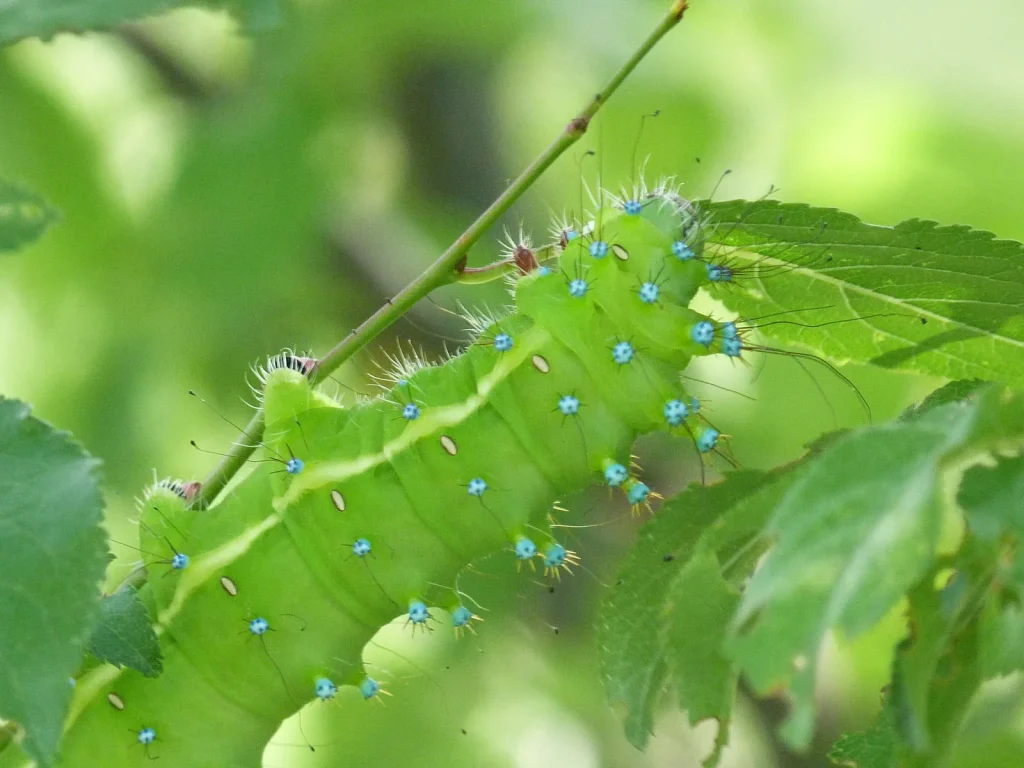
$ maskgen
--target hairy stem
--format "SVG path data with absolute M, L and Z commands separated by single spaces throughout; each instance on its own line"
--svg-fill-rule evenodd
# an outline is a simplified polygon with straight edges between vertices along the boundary
M 469 250 L 513 203 L 531 187 L 549 166 L 584 135 L 592 118 L 655 45 L 680 21 L 688 7 L 688 0 L 675 0 L 667 14 L 600 92 L 596 94 L 566 126 L 556 138 L 475 221 L 419 276 L 334 347 L 321 359 L 310 375 L 311 383 L 316 383 L 329 375 L 436 288 L 458 280 Z M 196 506 L 209 505 L 244 464 L 260 440 L 264 427 L 264 414 L 260 409 L 254 415 L 230 450 L 205 480 L 194 502 Z

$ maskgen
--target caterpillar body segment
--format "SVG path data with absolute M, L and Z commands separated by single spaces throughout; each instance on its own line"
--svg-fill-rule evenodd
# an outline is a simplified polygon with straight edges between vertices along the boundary
M 356 659 L 380 627 L 397 619 L 427 630 L 441 626 L 430 608 L 448 609 L 456 632 L 478 619 L 453 586 L 466 565 L 495 551 L 509 550 L 510 562 L 527 563 L 555 579 L 579 560 L 557 540 L 548 520 L 553 501 L 592 483 L 608 484 L 635 508 L 645 506 L 652 491 L 630 468 L 630 447 L 640 433 L 684 428 L 711 448 L 718 433 L 704 423 L 679 378 L 692 357 L 720 352 L 721 326 L 688 307 L 698 289 L 709 281 L 693 209 L 670 200 L 602 210 L 594 226 L 564 232 L 558 256 L 523 274 L 515 282 L 516 313 L 491 323 L 465 352 L 441 365 L 403 371 L 384 397 L 355 409 L 345 410 L 309 387 L 309 359 L 291 356 L 261 374 L 266 421 L 262 452 L 266 460 L 208 510 L 194 510 L 174 488 L 156 488 L 141 502 L 140 548 L 158 551 L 169 543 L 189 556 L 188 565 L 163 577 L 152 574 L 144 591 L 164 652 L 164 673 L 154 680 L 104 664 L 89 671 L 78 682 L 62 751 L 62 767 L 138 768 L 159 757 L 162 766 L 254 766 L 281 721 L 312 700 L 332 698 L 338 685 L 366 686 L 366 671 L 356 667 L 342 680 L 336 659 Z M 108 704 L 113 693 L 124 708 Z M 355 555 L 352 542 L 367 542 Z

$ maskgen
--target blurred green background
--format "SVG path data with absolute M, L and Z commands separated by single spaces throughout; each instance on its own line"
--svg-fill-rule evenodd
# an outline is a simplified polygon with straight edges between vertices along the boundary
M 246 366 L 284 346 L 321 353 L 422 270 L 553 136 L 647 34 L 668 5 L 661 0 L 348 0 L 294 3 L 280 23 L 244 33 L 225 15 L 188 10 L 110 33 L 22 42 L 0 55 L 0 175 L 30 185 L 62 210 L 63 219 L 38 245 L 0 263 L 0 392 L 24 399 L 104 459 L 111 535 L 131 541 L 133 498 L 154 472 L 199 479 L 216 460 L 189 447 L 190 442 L 223 451 L 236 432 L 187 393 L 195 388 L 231 421 L 248 419 Z M 631 182 L 641 115 L 659 110 L 638 141 L 648 178 L 674 173 L 693 197 L 707 196 L 724 170 L 732 169 L 716 197 L 759 197 L 774 183 L 782 200 L 836 206 L 883 225 L 916 216 L 992 230 L 999 236 L 1024 239 L 1020 207 L 1024 173 L 1024 6 L 1009 0 L 860 0 L 695 0 L 685 19 L 611 101 L 578 147 L 558 162 L 502 223 L 543 235 L 552 212 L 579 206 L 581 153 L 599 150 L 582 168 L 614 187 Z M 443 632 L 426 642 L 389 631 L 381 648 L 368 649 L 395 695 L 383 709 L 351 698 L 303 712 L 301 725 L 318 748 L 312 755 L 289 725 L 266 753 L 266 766 L 696 766 L 711 742 L 713 723 L 691 729 L 669 701 L 646 754 L 628 747 L 601 690 L 593 633 L 602 589 L 634 534 L 633 520 L 575 531 L 587 567 L 552 593 L 496 557 L 462 585 L 489 609 L 479 637 L 456 643 Z M 749 396 L 698 383 L 744 466 L 768 467 L 792 458 L 820 432 L 866 420 L 851 392 L 829 374 L 774 357 L 751 366 L 702 366 L 691 374 Z M 855 644 L 830 641 L 820 687 L 821 731 L 813 754 L 790 756 L 770 735 L 785 703 L 742 698 L 725 766 L 816 766 L 839 731 L 863 726 L 874 712 L 900 622 L 895 618 Z M 1024 764 L 1020 686 L 1009 679 L 989 689 L 958 748 L 961 767 Z M 337 375 L 340 395 L 348 400 L 402 338 L 434 354 L 456 345 L 465 324 L 425 302 Z M 879 419 L 889 418 L 938 381 L 847 367 Z M 679 488 L 699 475 L 690 446 L 664 439 L 641 444 L 642 461 L 660 489 Z M 499 285 L 439 292 L 437 305 L 493 306 L 508 301 Z M 587 525 L 616 517 L 603 494 L 569 500 L 570 522 Z M 473 250 L 472 264 L 494 258 L 499 229 Z M 129 566 L 114 564 L 112 582 Z

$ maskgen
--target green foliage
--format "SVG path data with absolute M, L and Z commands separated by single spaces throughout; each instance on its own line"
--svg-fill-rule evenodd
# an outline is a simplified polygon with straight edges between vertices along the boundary
M 717 225 L 708 238 L 738 271 L 748 270 L 746 278 L 737 278 L 741 290 L 720 290 L 717 297 L 743 317 L 760 317 L 773 313 L 815 308 L 814 312 L 790 314 L 762 326 L 772 338 L 812 349 L 837 362 L 858 362 L 958 379 L 977 378 L 1024 386 L 1024 246 L 1017 242 L 997 240 L 988 232 L 912 219 L 890 228 L 865 224 L 853 215 L 830 209 L 766 201 L 755 203 L 733 201 L 707 206 Z M 827 325 L 838 320 L 857 321 Z
M 71 692 L 68 680 L 78 667 L 100 602 L 98 585 L 107 562 L 105 536 L 100 525 L 102 502 L 98 488 L 97 463 L 66 435 L 29 415 L 29 408 L 18 401 L 0 398 L 0 557 L 4 575 L 0 590 L 0 616 L 4 617 L 0 639 L 0 714 L 18 722 L 26 729 L 25 750 L 37 760 L 47 765 L 56 751 L 62 730 L 64 712 Z
M 48 38 L 60 32 L 81 32 L 112 27 L 121 23 L 160 13 L 185 5 L 201 5 L 215 8 L 226 7 L 239 12 L 249 26 L 258 28 L 276 23 L 282 13 L 278 0 L 212 0 L 192 2 L 188 0 L 91 0 L 85 3 L 78 0 L 12 0 L 0 7 L 0 46 L 28 37 Z
M 14 250 L 31 242 L 41 236 L 57 217 L 56 211 L 37 195 L 16 184 L 0 179 L 0 253 Z
M 726 740 L 736 675 L 731 665 L 725 663 L 715 625 L 693 632 L 691 608 L 724 629 L 725 611 L 733 599 L 735 587 L 748 575 L 762 547 L 757 534 L 785 483 L 772 488 L 773 475 L 746 470 L 729 476 L 724 482 L 711 486 L 695 486 L 664 504 L 658 516 L 645 525 L 604 602 L 598 636 L 605 685 L 611 702 L 624 704 L 626 736 L 637 748 L 646 745 L 663 687 L 668 679 L 676 682 L 682 707 L 688 710 L 693 722 L 712 716 L 720 721 L 720 743 Z M 692 678 L 695 667 L 685 657 L 693 653 L 712 664 Z M 709 572 L 711 564 L 728 563 L 724 576 L 716 567 L 715 579 Z M 710 595 L 689 591 L 698 586 L 715 589 Z
M 1008 534 L 1020 512 L 1020 459 L 1006 459 L 994 467 L 969 470 L 960 496 L 969 526 L 980 523 L 981 543 L 969 532 L 952 561 L 953 575 L 938 592 L 942 545 L 958 527 L 946 494 L 949 468 L 962 461 L 975 461 L 991 449 L 1019 449 L 1024 442 L 1024 396 L 990 386 L 981 389 L 957 383 L 899 421 L 851 431 L 818 442 L 808 459 L 769 475 L 736 474 L 717 486 L 692 489 L 666 504 L 662 514 L 646 526 L 606 602 L 601 647 L 609 696 L 627 705 L 626 733 L 635 744 L 644 745 L 661 687 L 671 678 L 692 720 L 715 717 L 726 725 L 737 671 L 746 676 L 758 693 L 788 689 L 793 708 L 780 734 L 795 747 L 805 748 L 814 733 L 814 692 L 818 652 L 827 630 L 852 638 L 864 633 L 908 596 L 911 634 L 897 656 L 892 704 L 910 764 L 929 765 L 946 752 L 984 671 L 1006 672 L 1017 663 L 1020 616 L 1016 602 L 1004 606 L 1000 591 L 1005 553 L 1017 549 L 1016 533 Z M 840 743 L 835 754 L 850 762 L 863 749 L 876 754 L 885 729 Z M 744 553 L 742 567 L 720 548 L 742 541 L 756 550 Z M 753 559 L 771 544 L 763 564 L 747 583 Z M 949 401 L 953 393 L 974 392 L 966 401 Z M 749 524 L 746 538 L 736 535 L 739 520 Z M 995 538 L 1004 550 L 984 544 Z
M 716 761 L 727 740 L 737 679 L 737 670 L 723 650 L 727 630 L 740 598 L 740 591 L 723 577 L 720 563 L 713 552 L 700 551 L 688 562 L 673 581 L 666 599 L 666 609 L 669 613 L 663 640 L 670 675 L 678 692 L 679 706 L 688 712 L 691 723 L 714 717 L 719 725 L 715 750 L 709 758 L 712 762 Z
M 898 768 L 896 751 L 897 747 L 893 708 L 889 702 L 884 702 L 880 713 L 869 729 L 860 733 L 844 735 L 838 740 L 829 753 L 829 757 L 835 764 L 855 768 Z
M 154 677 L 162 671 L 162 663 L 160 646 L 152 626 L 149 611 L 133 586 L 126 586 L 113 594 L 106 597 L 100 602 L 99 616 L 88 646 L 89 652 L 98 659 L 120 667 L 130 667 L 149 677 Z
M 517 167 L 609 66 L 614 47 L 592 44 L 634 24 L 644 7 L 627 3 L 591 18 L 594 34 L 568 35 L 556 4 L 497 4 L 475 15 L 459 0 L 412 5 L 356 1 L 296 4 L 308 17 L 284 35 L 242 43 L 254 66 L 220 65 L 196 56 L 202 87 L 181 94 L 173 65 L 190 74 L 189 23 L 146 26 L 156 51 L 127 53 L 117 36 L 91 36 L 67 72 L 69 45 L 27 46 L 0 64 L 0 166 L 44 192 L 67 217 L 29 261 L 4 260 L 0 283 L 18 298 L 5 312 L 7 388 L 22 392 L 106 459 L 115 539 L 143 474 L 154 464 L 192 477 L 209 467 L 186 441 L 222 448 L 228 438 L 177 394 L 195 386 L 221 407 L 237 394 L 236 374 L 253 356 L 285 343 L 324 349 L 418 269 Z M 707 189 L 723 162 L 744 155 L 736 179 L 766 160 L 784 189 L 811 189 L 868 217 L 894 222 L 919 210 L 1019 236 L 1020 136 L 1012 119 L 999 124 L 954 94 L 976 94 L 988 61 L 964 24 L 944 50 L 972 65 L 940 68 L 938 88 L 901 81 L 900 112 L 889 114 L 870 67 L 850 68 L 847 62 L 874 60 L 868 25 L 840 25 L 843 55 L 821 57 L 830 31 L 784 2 L 743 19 L 744 46 L 770 65 L 745 78 L 745 58 L 722 59 L 717 31 L 734 34 L 734 17 L 694 2 L 703 29 L 672 54 L 676 65 L 621 93 L 628 101 L 594 126 L 605 171 L 630 160 L 638 114 L 662 105 L 663 116 L 647 123 L 640 152 L 652 154 L 653 170 L 684 174 L 688 189 Z M 971 303 L 987 262 L 979 253 L 956 275 L 908 266 L 889 282 L 864 254 L 887 258 L 888 250 L 846 247 L 849 268 L 831 272 L 827 261 L 715 293 L 745 316 L 832 303 L 833 309 L 788 316 L 809 324 L 848 317 L 837 282 L 859 274 L 847 293 L 859 316 L 897 300 L 908 315 L 816 328 L 768 324 L 765 334 L 832 356 L 913 371 L 1020 379 L 1020 348 L 1005 353 L 989 331 L 1019 340 L 1020 297 L 1009 290 L 991 305 Z M 618 607 L 650 625 L 659 667 L 642 702 L 649 727 L 662 686 L 670 682 L 690 716 L 728 719 L 737 667 L 722 642 L 750 565 L 772 542 L 756 535 L 799 470 L 772 475 L 743 499 L 777 494 L 749 517 L 751 532 L 723 551 L 711 540 L 718 521 L 705 518 L 691 555 L 651 544 L 652 590 L 661 594 L 657 612 L 623 601 Z M 910 637 L 900 652 L 903 677 L 918 693 L 904 695 L 900 733 L 889 705 L 876 729 L 842 739 L 833 754 L 838 761 L 873 768 L 893 766 L 911 714 L 933 744 L 941 725 L 920 701 L 942 694 L 928 675 L 965 655 L 973 627 L 949 622 L 923 585 L 936 576 L 948 609 L 963 616 L 963 579 L 945 571 L 971 568 L 943 549 L 939 569 L 930 566 L 905 599 L 908 614 L 931 628 L 929 644 Z M 1000 502 L 1012 500 L 1012 456 L 967 471 L 958 497 L 977 557 L 1002 567 L 978 611 L 982 679 L 1020 669 L 1024 629 L 1017 574 L 1019 536 Z M 316 764 L 372 751 L 380 764 L 404 764 L 445 744 L 435 686 L 429 683 L 416 711 L 404 689 L 385 713 L 402 738 L 382 738 L 377 708 L 319 707 L 305 722 L 338 712 L 348 748 L 317 749 Z M 0 41 L 110 25 L 183 4 L 175 0 L 8 0 L 0 13 Z M 755 389 L 763 407 L 731 410 L 727 396 L 715 396 L 713 419 L 730 420 L 738 454 L 758 440 L 774 461 L 791 456 L 779 423 L 805 417 L 799 395 L 771 397 L 771 363 Z M 878 413 L 902 408 L 920 380 L 858 369 L 855 377 Z M 592 638 L 582 626 L 593 610 L 561 607 L 557 651 L 575 663 Z M 153 160 L 124 175 L 126 117 L 146 110 Z M 904 13 L 913 29 L 900 36 L 901 15 L 890 14 L 884 27 L 902 41 L 886 49 L 925 63 L 929 22 Z M 825 248 L 786 246 L 819 238 L 816 221 L 765 247 L 780 259 L 815 260 Z M 781 147 L 730 126 L 729 116 L 753 106 L 789 140 Z M 606 753 L 620 748 L 597 706 L 576 699 L 571 709 Z M 953 547 L 959 514 L 951 503 L 957 476 L 952 458 L 943 464 L 942 540 Z M 548 176 L 535 201 L 576 203 L 576 166 Z M 586 685 L 587 667 L 549 664 L 544 693 Z M 906 422 L 977 391 L 977 383 L 954 383 L 906 414 Z M 919 325 L 902 287 L 923 295 L 934 314 L 967 307 L 973 315 Z M 433 332 L 454 332 L 439 313 L 423 305 L 411 320 Z M 97 55 L 117 73 L 100 88 L 84 88 Z M 486 681 L 493 667 L 465 685 L 485 712 Z M 504 618 L 498 600 L 484 599 L 490 631 Z M 829 707 L 841 721 L 856 709 L 856 694 Z M 995 755 L 976 748 L 972 767 L 995 768 Z M 499 761 L 475 746 L 465 764 Z M 508 576 L 492 581 L 492 596 L 511 590 Z M 362 361 L 355 359 L 342 378 L 354 386 Z M 589 567 L 604 573 L 592 550 L 580 545 Z M 625 765 L 633 758 L 605 753 L 603 763 Z M 533 643 L 531 663 L 554 652 Z M 157 180 L 136 200 L 140 177 Z M 635 634 L 642 662 L 647 635 Z M 886 333 L 925 342 L 919 349 Z M 290 766 L 292 752 L 267 764 Z M 868 235 L 894 231 L 860 225 Z M 54 309 L 71 306 L 72 323 Z M 821 94 L 837 95 L 823 112 Z M 503 686 L 503 704 L 518 694 Z M 844 438 L 835 432 L 820 449 Z

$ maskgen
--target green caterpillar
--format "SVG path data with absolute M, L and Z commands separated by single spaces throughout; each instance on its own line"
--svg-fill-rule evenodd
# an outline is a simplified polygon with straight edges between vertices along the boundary
M 638 435 L 660 429 L 691 436 L 701 454 L 715 450 L 719 435 L 679 380 L 692 357 L 717 353 L 738 357 L 744 345 L 735 323 L 718 323 L 688 307 L 699 287 L 723 278 L 723 267 L 701 261 L 704 223 L 697 208 L 665 186 L 602 206 L 591 224 L 559 227 L 557 242 L 521 264 L 514 283 L 515 313 L 488 324 L 467 351 L 442 365 L 399 373 L 387 396 L 349 411 L 311 388 L 306 376 L 313 362 L 286 354 L 266 371 L 263 394 L 267 423 L 260 466 L 205 510 L 190 509 L 191 488 L 167 482 L 150 489 L 141 505 L 140 550 L 169 553 L 143 590 L 163 651 L 163 673 L 154 679 L 104 663 L 79 677 L 62 747 L 61 766 L 145 766 L 154 757 L 171 766 L 255 766 L 282 720 L 310 701 L 333 697 L 340 685 L 354 685 L 369 699 L 380 690 L 365 668 L 339 668 L 337 659 L 356 659 L 380 627 L 403 615 L 414 631 L 447 623 L 460 631 L 477 617 L 456 586 L 460 571 L 481 557 L 507 547 L 511 561 L 541 561 L 549 576 L 573 564 L 576 556 L 555 539 L 548 520 L 553 501 L 596 481 L 621 491 L 635 511 L 647 506 L 653 492 L 631 468 L 630 449 Z

